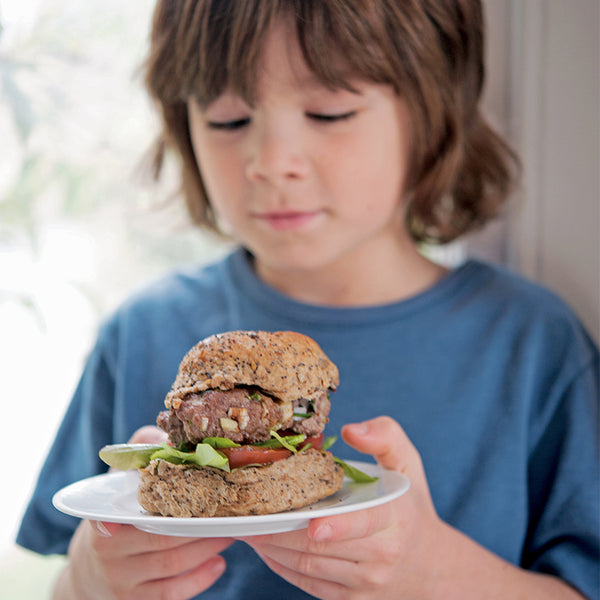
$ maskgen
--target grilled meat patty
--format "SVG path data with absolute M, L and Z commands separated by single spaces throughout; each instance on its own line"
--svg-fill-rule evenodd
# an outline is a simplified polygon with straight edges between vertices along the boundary
M 168 433 L 171 443 L 176 446 L 184 444 L 197 444 L 207 437 L 226 437 L 236 442 L 250 444 L 270 439 L 270 431 L 286 429 L 299 433 L 304 433 L 308 437 L 321 434 L 328 420 L 330 403 L 326 393 L 321 394 L 315 401 L 307 402 L 300 399 L 292 403 L 278 401 L 255 387 L 236 387 L 230 390 L 211 389 L 200 393 L 192 393 L 185 397 L 178 407 L 158 414 L 157 425 Z M 294 417 L 294 413 L 301 415 Z

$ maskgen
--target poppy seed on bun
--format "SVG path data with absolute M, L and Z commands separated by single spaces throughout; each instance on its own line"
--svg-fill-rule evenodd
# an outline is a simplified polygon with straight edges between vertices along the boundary
M 258 331 L 234 331 L 211 336 L 200 342 L 189 351 L 181 362 L 177 376 L 165 401 L 167 408 L 177 405 L 186 394 L 216 388 L 226 390 L 240 385 L 257 386 L 283 401 L 292 401 L 301 396 L 310 399 L 325 389 L 335 390 L 339 382 L 338 369 L 328 358 L 314 340 L 297 332 L 285 331 L 272 332 Z
M 157 424 L 168 433 L 171 446 L 190 453 L 207 438 L 226 438 L 234 443 L 234 448 L 218 448 L 229 460 L 231 472 L 214 467 L 172 463 L 156 458 L 142 471 L 138 499 L 145 510 L 167 516 L 216 516 L 266 514 L 305 506 L 334 493 L 342 487 L 343 471 L 330 453 L 320 449 L 330 409 L 329 391 L 335 391 L 339 382 L 338 370 L 313 339 L 295 332 L 233 331 L 209 336 L 190 349 L 181 361 L 176 378 L 165 400 L 166 409 L 158 415 Z M 286 435 L 299 437 L 307 447 L 273 449 L 263 444 Z

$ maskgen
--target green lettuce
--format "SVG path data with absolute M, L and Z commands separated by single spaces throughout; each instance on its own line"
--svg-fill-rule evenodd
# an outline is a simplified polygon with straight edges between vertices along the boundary
M 217 437 L 204 438 L 202 443 L 198 443 L 194 452 L 187 452 L 172 447 L 165 443 L 160 445 L 146 444 L 120 444 L 104 446 L 99 453 L 100 458 L 112 468 L 123 470 L 145 468 L 153 459 L 162 459 L 175 464 L 190 464 L 202 467 L 209 466 L 229 472 L 230 468 L 228 458 L 217 449 L 239 447 L 241 445 L 227 438 Z M 298 451 L 297 446 L 307 439 L 304 434 L 282 436 L 271 430 L 272 439 L 254 445 L 267 448 L 286 448 L 294 453 Z M 372 477 L 334 456 L 334 460 L 343 468 L 346 476 L 357 483 L 369 483 L 377 481 L 378 477 Z M 329 449 L 337 440 L 337 436 L 332 436 L 325 439 L 322 451 Z
M 202 443 L 207 444 L 211 446 L 216 449 L 221 448 L 225 448 L 240 447 L 241 445 L 235 442 L 228 438 L 220 437 L 207 437 L 202 440 Z
M 371 476 L 356 468 L 352 466 L 340 459 L 334 456 L 334 461 L 342 467 L 346 476 L 351 479 L 356 483 L 371 483 L 376 481 L 380 478 Z
M 165 443 L 160 445 L 142 444 L 121 444 L 104 446 L 99 453 L 100 458 L 111 467 L 121 470 L 126 470 L 146 467 L 152 460 L 159 458 L 175 464 L 193 464 L 199 466 L 211 466 L 226 471 L 230 471 L 228 458 L 208 443 L 198 444 L 194 452 L 185 452 L 172 447 Z
M 371 476 L 341 460 L 335 456 L 333 456 L 334 461 L 342 467 L 345 475 L 356 483 L 371 483 L 376 481 L 380 478 Z M 324 440 L 322 449 L 325 450 L 329 449 L 337 440 L 337 436 L 330 436 Z
M 172 447 L 167 444 L 163 444 L 160 449 L 155 452 L 151 455 L 150 460 L 158 459 L 162 459 L 175 464 L 193 464 L 202 467 L 211 466 L 228 472 L 230 471 L 228 458 L 209 444 L 203 443 L 197 444 L 195 452 L 183 452 Z
M 286 448 L 294 452 L 298 451 L 296 447 L 306 439 L 305 435 L 301 434 L 286 436 L 281 436 L 272 430 L 271 433 L 273 439 L 267 441 L 259 442 L 252 444 L 258 447 L 269 448 Z
M 140 468 L 147 466 L 153 453 L 160 449 L 161 445 L 145 444 L 116 444 L 104 446 L 99 452 L 99 457 L 107 464 L 111 467 L 120 470 L 126 470 Z

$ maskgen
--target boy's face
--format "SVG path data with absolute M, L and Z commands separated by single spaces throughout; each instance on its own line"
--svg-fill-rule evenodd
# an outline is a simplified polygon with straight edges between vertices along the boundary
M 258 97 L 254 107 L 249 107 L 239 96 L 224 94 L 203 110 L 192 100 L 189 104 L 190 127 L 195 154 L 211 204 L 234 238 L 254 253 L 258 271 L 269 281 L 276 281 L 278 275 L 297 271 L 308 273 L 344 265 L 381 263 L 402 240 L 407 241 L 402 196 L 409 156 L 410 123 L 407 109 L 390 87 L 356 81 L 352 82 L 358 93 L 326 88 L 316 80 L 305 64 L 293 35 L 282 25 L 277 25 L 267 39 L 258 75 Z

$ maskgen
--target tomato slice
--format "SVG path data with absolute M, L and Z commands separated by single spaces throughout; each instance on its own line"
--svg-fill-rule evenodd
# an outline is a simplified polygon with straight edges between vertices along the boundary
M 226 448 L 219 449 L 219 451 L 226 455 L 229 460 L 230 466 L 232 469 L 256 464 L 261 465 L 266 465 L 287 458 L 292 455 L 291 451 L 284 448 L 264 448 L 248 445 L 244 445 L 239 447 Z
M 289 457 L 293 454 L 290 450 L 283 448 L 266 448 L 258 446 L 248 445 L 243 445 L 239 447 L 225 448 L 218 448 L 229 459 L 230 468 L 234 469 L 250 465 L 267 465 Z M 309 444 L 316 449 L 321 449 L 324 441 L 324 435 L 323 433 L 318 436 L 307 438 L 303 443 L 298 446 L 298 450 Z
M 305 445 L 311 444 L 311 447 L 320 450 L 323 445 L 325 437 L 324 432 L 319 435 L 314 437 L 308 437 L 303 443 L 298 446 L 298 449 L 302 449 Z

